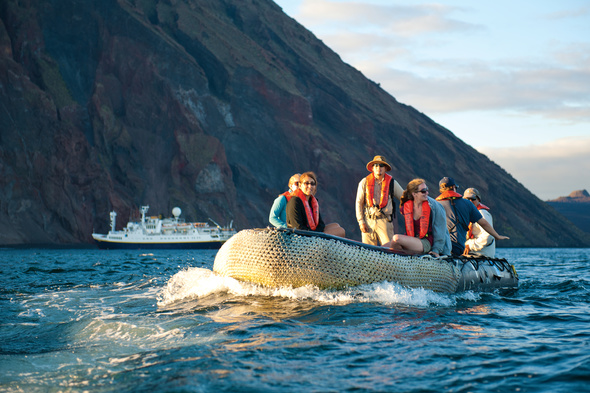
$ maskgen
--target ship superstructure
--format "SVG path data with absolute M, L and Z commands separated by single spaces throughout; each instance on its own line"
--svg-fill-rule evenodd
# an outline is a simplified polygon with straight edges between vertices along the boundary
M 99 248 L 112 249 L 217 249 L 232 236 L 236 233 L 231 224 L 227 227 L 222 227 L 214 221 L 210 219 L 214 226 L 210 225 L 206 222 L 200 222 L 186 223 L 183 219 L 179 218 L 182 210 L 176 206 L 172 211 L 173 217 L 169 218 L 162 218 L 155 216 L 147 216 L 149 206 L 142 206 L 140 210 L 141 220 L 136 222 L 132 221 L 128 222 L 127 226 L 121 230 L 116 230 L 116 218 L 117 214 L 114 210 L 110 214 L 110 230 L 107 235 L 92 233 L 93 238 L 97 241 Z

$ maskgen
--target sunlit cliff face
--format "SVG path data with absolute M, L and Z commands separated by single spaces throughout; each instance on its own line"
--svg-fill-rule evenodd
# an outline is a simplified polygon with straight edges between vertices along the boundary
M 502 169 L 422 113 L 398 101 L 352 67 L 271 1 L 247 3 L 231 0 L 178 2 L 161 7 L 154 1 L 89 2 L 83 7 L 73 0 L 39 4 L 5 0 L 0 18 L 0 104 L 3 110 L 0 123 L 0 244 L 92 242 L 91 233 L 108 231 L 110 210 L 125 218 L 147 203 L 154 213 L 166 213 L 178 205 L 187 219 L 199 220 L 209 217 L 222 224 L 232 221 L 237 229 L 267 226 L 269 208 L 292 174 L 314 171 L 322 181 L 317 193 L 325 222 L 340 222 L 353 239 L 361 237 L 353 210 L 358 181 L 367 175 L 366 164 L 376 153 L 387 156 L 393 168 L 389 173 L 404 187 L 413 177 L 425 178 L 431 190 L 445 174 L 469 183 L 488 197 L 497 230 L 511 237 L 502 246 L 581 246 L 587 240 Z

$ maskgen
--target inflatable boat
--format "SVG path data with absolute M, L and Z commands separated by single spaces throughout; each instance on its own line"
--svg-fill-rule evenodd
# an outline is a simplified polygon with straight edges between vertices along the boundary
M 213 270 L 216 274 L 269 287 L 298 287 L 310 285 L 323 289 L 337 289 L 385 281 L 394 282 L 407 287 L 423 288 L 439 292 L 453 293 L 470 290 L 479 291 L 488 291 L 500 288 L 518 288 L 518 276 L 514 266 L 504 259 L 491 258 L 449 257 L 436 258 L 429 255 L 412 255 L 362 243 L 352 240 L 315 232 L 287 229 L 244 229 L 225 242 L 216 255 Z

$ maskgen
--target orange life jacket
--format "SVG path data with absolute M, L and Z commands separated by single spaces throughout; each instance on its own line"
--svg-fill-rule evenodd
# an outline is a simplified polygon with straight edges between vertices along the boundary
M 299 197 L 302 201 L 304 205 L 305 210 L 309 226 L 312 230 L 316 229 L 319 223 L 319 206 L 317 200 L 313 195 L 310 199 L 311 201 L 311 207 L 306 195 L 298 188 L 292 195 Z
M 285 196 L 285 197 L 287 201 L 288 202 L 291 198 L 294 195 L 290 192 L 292 191 L 287 191 L 281 194 L 281 195 Z
M 462 195 L 452 190 L 448 190 L 444 192 L 435 199 L 438 201 L 448 199 L 458 198 L 462 198 Z
M 414 200 L 407 200 L 403 205 L 403 209 L 402 213 L 404 216 L 406 231 L 407 236 L 415 237 L 414 228 L 414 220 L 413 216 L 414 208 Z M 424 201 L 422 204 L 422 214 L 420 217 L 420 232 L 418 237 L 421 238 L 427 237 L 430 223 L 430 216 L 431 210 L 428 201 Z
M 366 177 L 366 202 L 369 207 L 377 206 L 376 202 L 374 198 L 375 178 L 373 172 Z M 380 200 L 378 206 L 381 210 L 387 206 L 389 195 L 390 181 L 391 183 L 392 178 L 389 174 L 385 174 L 382 182 Z
M 469 226 L 467 236 L 468 239 L 472 239 L 474 238 L 473 231 L 473 223 L 470 223 Z M 490 210 L 490 208 L 485 205 L 484 205 L 481 203 L 477 206 L 478 210 Z
M 489 212 L 490 208 L 485 205 L 484 205 L 481 203 L 477 206 L 478 210 L 484 209 L 482 210 L 488 210 Z

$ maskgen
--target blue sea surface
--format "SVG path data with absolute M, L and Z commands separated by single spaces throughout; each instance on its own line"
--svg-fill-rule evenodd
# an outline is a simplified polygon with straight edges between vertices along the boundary
M 393 283 L 380 283 L 339 291 L 324 291 L 309 287 L 274 290 L 215 276 L 212 271 L 216 251 L 110 251 L 91 249 L 0 249 L 0 392 L 463 392 L 588 392 L 590 387 L 590 249 L 498 249 L 498 255 L 514 263 L 520 277 L 520 289 L 482 293 L 441 294 L 421 289 L 409 289 Z

